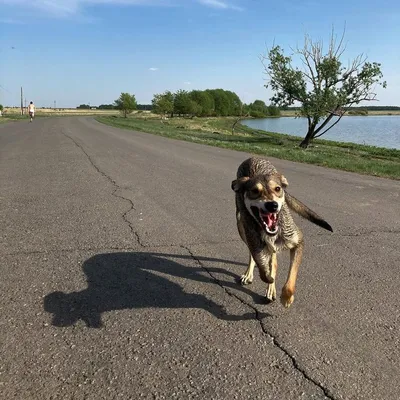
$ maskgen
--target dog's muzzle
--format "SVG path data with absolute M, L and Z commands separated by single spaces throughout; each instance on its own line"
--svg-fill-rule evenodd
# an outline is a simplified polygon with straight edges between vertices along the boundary
M 278 211 L 279 207 L 278 203 L 274 201 L 264 203 L 264 209 L 259 208 L 254 206 L 251 208 L 254 216 L 257 218 L 260 225 L 268 235 L 276 235 L 278 232 L 278 219 L 279 215 Z

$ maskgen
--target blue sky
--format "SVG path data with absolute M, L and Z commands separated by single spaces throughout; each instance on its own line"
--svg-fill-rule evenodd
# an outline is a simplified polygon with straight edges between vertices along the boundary
M 366 53 L 371 61 L 381 62 L 388 89 L 377 89 L 380 105 L 400 105 L 400 2 L 396 0 L 384 0 L 377 3 L 370 0 L 303 1 L 225 0 L 0 0 L 0 103 L 7 105 L 19 105 L 19 87 L 23 86 L 26 99 L 34 101 L 37 106 L 52 106 L 55 99 L 58 107 L 74 107 L 82 103 L 100 104 L 113 102 L 122 91 L 133 93 L 139 103 L 150 103 L 154 94 L 167 90 L 221 88 L 234 91 L 247 103 L 259 98 L 267 102 L 272 94 L 264 86 L 263 67 L 259 58 L 274 42 L 289 51 L 291 46 L 301 45 L 305 32 L 316 39 L 327 39 L 333 26 L 340 35 L 346 23 L 347 50 L 344 55 L 344 62 L 360 53 Z

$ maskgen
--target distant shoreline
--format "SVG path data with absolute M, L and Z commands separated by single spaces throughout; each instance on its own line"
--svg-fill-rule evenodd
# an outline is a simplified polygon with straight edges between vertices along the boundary
M 372 116 L 400 116 L 400 110 L 385 111 L 381 111 L 371 110 L 372 111 L 367 111 L 367 113 L 361 113 L 363 112 L 358 113 L 357 111 L 353 111 L 353 112 L 349 114 L 348 112 L 344 115 L 347 116 L 367 116 L 365 117 Z M 296 115 L 296 111 L 292 110 L 281 110 L 281 117 L 295 117 Z

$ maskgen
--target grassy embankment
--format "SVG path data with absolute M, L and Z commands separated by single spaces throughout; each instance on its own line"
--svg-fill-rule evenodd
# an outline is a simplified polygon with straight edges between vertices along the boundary
M 344 143 L 322 140 L 316 140 L 306 151 L 297 147 L 302 138 L 252 129 L 237 123 L 234 136 L 231 131 L 235 118 L 196 118 L 192 119 L 174 118 L 162 122 L 159 118 L 146 113 L 134 115 L 126 119 L 118 116 L 103 116 L 97 117 L 98 121 L 115 127 L 128 129 L 155 134 L 171 138 L 209 145 L 237 150 L 299 162 L 312 164 L 359 173 L 396 179 L 400 179 L 400 150 L 388 149 L 349 143 Z

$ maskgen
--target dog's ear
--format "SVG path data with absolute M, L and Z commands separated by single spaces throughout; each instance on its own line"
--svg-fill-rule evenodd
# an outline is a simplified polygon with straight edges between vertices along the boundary
M 286 188 L 288 186 L 288 182 L 285 176 L 284 175 L 280 175 L 280 179 L 282 186 L 282 187 Z
M 233 181 L 232 182 L 231 187 L 233 191 L 238 192 L 242 191 L 243 187 L 243 185 L 251 178 L 247 177 L 242 177 Z

